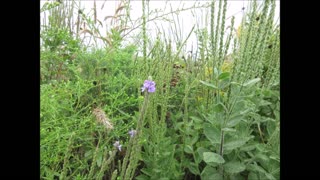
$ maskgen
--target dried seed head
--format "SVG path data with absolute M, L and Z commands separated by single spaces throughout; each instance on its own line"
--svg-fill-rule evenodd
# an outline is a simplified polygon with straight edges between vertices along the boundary
M 95 116 L 98 123 L 102 124 L 109 130 L 113 129 L 113 127 L 112 123 L 111 123 L 109 118 L 107 118 L 105 113 L 102 109 L 98 108 L 95 108 L 93 111 L 93 113 Z

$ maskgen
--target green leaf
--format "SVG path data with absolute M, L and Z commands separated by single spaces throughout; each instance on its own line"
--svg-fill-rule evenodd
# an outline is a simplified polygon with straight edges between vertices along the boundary
M 188 170 L 189 168 L 190 172 L 196 175 L 200 175 L 200 172 L 196 164 L 191 162 L 188 164 Z
M 223 180 L 222 176 L 220 175 L 216 169 L 210 166 L 206 166 L 203 170 L 201 174 L 201 180 Z
M 236 129 L 232 128 L 223 128 L 222 130 L 226 132 L 236 132 Z
M 239 140 L 235 140 L 228 142 L 227 141 L 224 145 L 225 150 L 232 150 L 242 146 L 246 144 L 247 140 L 248 139 L 237 139 Z
M 246 166 L 238 161 L 230 161 L 223 165 L 224 169 L 227 173 L 232 174 L 239 173 L 245 170 Z
M 270 180 L 276 180 L 276 179 L 273 175 L 269 173 L 265 173 L 265 176 Z
M 204 121 L 198 117 L 194 116 L 190 116 L 191 119 L 196 123 L 201 123 Z
M 262 173 L 264 174 L 267 173 L 263 168 L 257 165 L 252 164 L 248 164 L 250 165 L 247 165 L 246 169 L 250 171 Z
M 189 154 L 192 154 L 193 153 L 193 149 L 190 145 L 186 145 L 184 148 L 184 151 Z
M 97 161 L 95 162 L 97 162 L 97 166 L 100 167 L 101 167 L 102 159 L 102 155 L 100 155 L 97 157 Z
M 218 78 L 220 80 L 226 79 L 230 77 L 230 73 L 228 72 L 224 72 L 220 74 Z
M 219 129 L 206 123 L 208 125 L 204 127 L 204 133 L 205 135 L 212 144 L 219 144 L 220 142 L 220 135 L 221 137 L 220 133 L 221 134 Z
M 218 89 L 219 88 L 214 85 L 210 83 L 203 81 L 200 80 L 201 83 L 205 85 L 214 89 Z
M 248 144 L 246 145 L 241 147 L 240 150 L 242 151 L 246 151 L 246 152 L 254 150 L 256 148 L 256 144 Z
M 256 78 L 251 80 L 250 80 L 244 83 L 243 86 L 245 86 L 246 88 L 246 86 L 250 87 L 255 84 L 261 80 L 260 78 Z
M 226 126 L 230 128 L 235 126 L 239 123 L 240 123 L 243 117 L 242 115 L 237 115 L 239 116 L 235 116 L 231 118 L 230 119 L 227 123 Z
M 212 152 L 210 150 L 202 147 L 199 147 L 197 150 L 198 153 L 202 161 L 204 158 L 203 157 L 203 153 L 206 152 Z
M 263 162 L 268 162 L 269 160 L 268 156 L 267 156 L 263 154 L 259 153 L 255 155 L 256 160 L 259 160 Z
M 204 152 L 203 155 L 204 161 L 207 163 L 213 162 L 222 164 L 223 163 L 226 161 L 223 159 L 223 157 L 216 153 L 210 152 Z

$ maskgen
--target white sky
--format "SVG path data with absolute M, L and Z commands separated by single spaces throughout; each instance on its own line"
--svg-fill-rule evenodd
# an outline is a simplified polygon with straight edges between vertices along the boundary
M 208 27 L 210 19 L 210 8 L 205 9 L 207 10 L 202 9 L 192 10 L 197 15 L 193 17 L 191 10 L 180 12 L 178 18 L 179 16 L 180 27 L 182 35 L 181 40 L 183 41 L 187 36 L 191 30 L 194 25 L 198 24 L 200 28 Z M 103 23 L 103 27 L 99 29 L 102 35 L 106 35 L 106 26 L 110 26 L 110 21 L 102 21 L 106 16 L 110 16 L 114 15 L 114 13 L 120 2 L 119 0 L 115 1 L 109 0 L 96 0 L 97 14 L 97 19 Z M 229 26 L 231 23 L 231 15 L 235 16 L 235 29 L 240 25 L 243 14 L 247 9 L 248 4 L 251 1 L 245 0 L 228 0 L 227 11 L 226 15 L 227 19 L 225 27 Z M 166 32 L 166 35 L 171 34 L 175 34 L 170 31 L 170 23 L 162 21 L 155 21 L 148 24 L 147 29 L 148 37 L 151 39 L 155 39 L 157 35 L 162 31 L 161 25 L 163 26 Z M 204 1 L 206 0 L 198 1 L 176 1 L 168 0 L 167 5 L 165 12 L 170 12 L 170 3 L 173 10 L 184 7 L 185 8 L 192 7 L 195 3 L 202 4 L 208 3 L 211 1 Z M 131 19 L 135 20 L 142 16 L 142 1 L 138 0 L 131 0 L 130 4 L 131 8 Z M 149 11 L 157 9 L 164 9 L 165 7 L 166 1 L 162 0 L 149 0 Z M 94 1 L 92 0 L 83 0 L 79 3 L 81 4 L 81 8 L 85 9 L 84 13 L 86 14 L 90 13 L 92 16 L 93 10 L 92 12 Z M 196 49 L 197 40 L 194 32 L 189 39 L 185 51 L 191 50 L 191 46 Z M 276 1 L 276 11 L 275 20 L 278 20 L 279 16 L 279 7 L 280 1 Z M 216 14 L 218 10 L 218 3 L 216 3 Z M 41 1 L 41 8 L 45 1 Z M 169 15 L 168 18 L 173 19 L 172 15 Z M 246 7 L 244 11 L 242 11 L 242 7 Z M 208 22 L 204 22 L 207 16 Z M 136 32 L 140 32 L 141 28 L 139 28 Z M 177 17 L 178 16 L 174 16 L 176 23 Z M 157 29 L 157 25 L 160 29 L 160 32 Z M 103 10 L 101 8 L 104 3 Z

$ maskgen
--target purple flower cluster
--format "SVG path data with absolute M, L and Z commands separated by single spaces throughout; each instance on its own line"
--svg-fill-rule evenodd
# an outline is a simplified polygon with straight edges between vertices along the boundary
M 146 89 L 149 93 L 151 93 L 155 92 L 156 88 L 155 85 L 157 84 L 153 81 L 149 80 L 145 80 L 142 88 L 141 89 L 143 93 Z
M 137 132 L 136 130 L 131 130 L 127 133 L 129 134 L 131 138 L 135 136 Z
M 117 141 L 113 144 L 115 148 L 116 147 L 120 152 L 121 150 L 121 148 L 122 146 L 119 141 Z
M 115 144 L 114 142 L 113 146 L 120 151 L 122 150 L 122 148 L 121 150 L 122 146 L 119 141 L 115 141 Z M 137 131 L 132 129 L 133 130 L 131 130 L 127 133 L 129 134 L 131 138 L 135 136 L 137 133 Z

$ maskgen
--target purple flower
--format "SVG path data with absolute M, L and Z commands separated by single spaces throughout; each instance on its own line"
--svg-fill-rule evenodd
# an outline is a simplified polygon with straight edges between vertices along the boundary
M 131 130 L 127 133 L 129 134 L 131 138 L 135 136 L 137 132 L 136 130 Z
M 117 141 L 113 144 L 115 148 L 116 147 L 120 152 L 121 150 L 121 148 L 122 146 L 119 141 Z
M 142 88 L 141 89 L 143 93 L 147 88 L 147 90 L 150 94 L 151 93 L 155 92 L 156 88 L 155 87 L 156 83 L 153 81 L 149 80 L 145 80 Z

